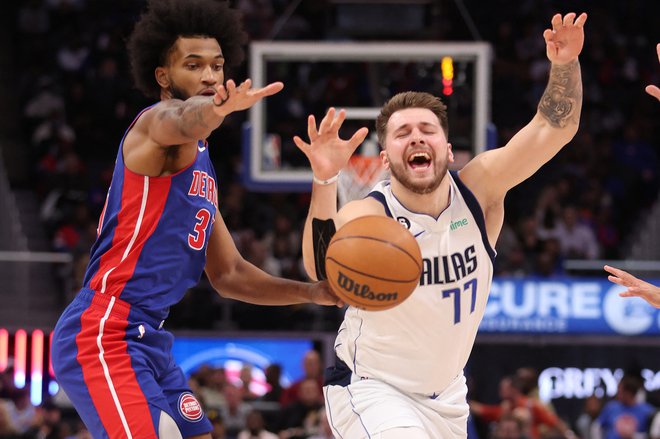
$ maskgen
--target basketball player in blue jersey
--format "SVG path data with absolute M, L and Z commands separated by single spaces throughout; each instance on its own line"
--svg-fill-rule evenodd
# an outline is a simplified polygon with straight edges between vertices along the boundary
M 552 27 L 543 33 L 551 66 L 548 84 L 532 120 L 503 147 L 479 154 L 457 173 L 447 171 L 454 159 L 448 136 L 446 107 L 439 99 L 427 93 L 407 92 L 395 95 L 383 106 L 376 122 L 383 166 L 391 172 L 391 179 L 378 183 L 368 197 L 348 203 L 337 212 L 337 174 L 367 134 L 367 128 L 360 129 L 348 140 L 341 140 L 337 134 L 346 114 L 330 109 L 317 128 L 313 115 L 308 120 L 309 144 L 295 136 L 294 141 L 310 160 L 314 178 L 311 203 L 304 233 L 303 248 L 305 265 L 311 277 L 324 278 L 324 247 L 336 229 L 354 218 L 367 215 L 385 215 L 400 220 L 417 239 L 423 255 L 423 270 L 418 287 L 406 301 L 387 311 L 364 311 L 349 306 L 335 343 L 336 365 L 327 371 L 324 392 L 328 419 L 337 438 L 350 439 L 368 438 L 377 439 L 466 438 L 469 407 L 466 401 L 466 383 L 463 372 L 483 315 L 493 275 L 494 248 L 503 222 L 505 194 L 512 188 L 532 175 L 570 141 L 577 132 L 582 104 L 582 84 L 578 58 L 583 46 L 586 14 L 569 13 L 552 17 Z
M 209 438 L 212 428 L 170 352 L 173 336 L 162 328 L 170 307 L 180 301 L 187 289 L 197 283 L 203 270 L 222 296 L 261 305 L 280 305 L 311 302 L 326 305 L 341 305 L 325 283 L 303 283 L 272 277 L 244 260 L 238 252 L 218 210 L 218 185 L 205 140 L 230 113 L 250 108 L 256 101 L 282 90 L 282 83 L 274 83 L 260 89 L 252 89 L 249 79 L 237 86 L 231 79 L 224 83 L 224 64 L 241 62 L 244 37 L 239 16 L 223 2 L 212 0 L 153 0 L 136 26 L 128 44 L 135 82 L 146 95 L 161 100 L 138 114 L 121 141 L 112 180 L 82 288 L 56 324 L 52 344 L 52 362 L 56 377 L 94 438 Z

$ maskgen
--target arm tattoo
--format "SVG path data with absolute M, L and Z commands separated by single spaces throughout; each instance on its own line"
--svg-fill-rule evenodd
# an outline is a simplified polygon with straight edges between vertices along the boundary
M 209 131 L 209 125 L 205 119 L 205 115 L 208 111 L 203 107 L 208 106 L 209 102 L 200 100 L 188 100 L 181 109 L 180 117 L 178 126 L 181 133 L 187 137 L 192 137 L 192 133 L 197 132 L 200 130 Z
M 578 124 L 581 111 L 583 94 L 580 67 L 579 62 L 576 60 L 568 64 L 562 65 L 553 65 L 551 69 L 549 81 L 546 89 L 540 101 L 538 108 L 539 113 L 554 127 L 563 128 L 571 123 Z

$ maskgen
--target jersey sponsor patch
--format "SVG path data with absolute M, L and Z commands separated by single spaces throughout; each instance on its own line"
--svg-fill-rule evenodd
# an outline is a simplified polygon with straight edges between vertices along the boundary
M 201 406 L 197 399 L 190 393 L 186 392 L 181 394 L 178 401 L 178 405 L 180 413 L 184 418 L 190 421 L 195 422 L 201 420 L 203 416 L 203 411 Z

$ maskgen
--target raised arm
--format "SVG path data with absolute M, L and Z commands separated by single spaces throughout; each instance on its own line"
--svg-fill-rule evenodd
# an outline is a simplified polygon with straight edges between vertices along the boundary
M 364 140 L 368 133 L 368 128 L 361 128 L 348 140 L 340 140 L 338 132 L 345 118 L 345 110 L 337 112 L 331 107 L 317 129 L 316 121 L 313 115 L 308 116 L 308 134 L 310 143 L 305 142 L 299 136 L 294 136 L 294 142 L 305 155 L 309 159 L 314 177 L 311 196 L 311 201 L 303 232 L 303 259 L 305 268 L 309 276 L 313 279 L 317 279 L 316 261 L 321 261 L 324 251 L 335 228 L 342 224 L 335 224 L 337 212 L 337 178 L 340 171 L 345 167 L 354 151 Z M 315 248 L 322 253 L 316 255 Z
M 307 283 L 280 278 L 272 276 L 247 261 L 240 255 L 226 226 L 220 214 L 216 214 L 216 219 L 207 248 L 207 260 L 205 270 L 208 278 L 214 288 L 221 296 L 249 303 L 263 305 L 286 305 L 304 303 L 314 303 L 322 305 L 336 305 L 342 307 L 343 303 L 332 294 L 327 282 Z
M 179 145 L 207 138 L 222 122 L 226 116 L 233 112 L 247 109 L 263 98 L 279 92 L 284 86 L 281 82 L 272 83 L 265 87 L 257 89 L 251 88 L 251 80 L 247 79 L 237 86 L 233 80 L 228 80 L 225 85 L 218 85 L 213 96 L 194 96 L 184 101 L 177 99 L 169 99 L 161 102 L 155 107 L 149 119 L 145 119 L 149 138 L 159 145 L 166 146 Z
M 461 178 L 473 192 L 485 210 L 494 203 L 500 203 L 507 191 L 532 175 L 568 143 L 577 132 L 582 106 L 582 83 L 578 56 L 582 50 L 584 39 L 583 27 L 588 15 L 584 13 L 576 18 L 576 13 L 569 13 L 563 17 L 557 13 L 552 19 L 552 29 L 546 29 L 543 34 L 546 44 L 546 53 L 551 65 L 548 84 L 532 120 L 514 136 L 504 147 L 482 153 L 473 159 L 460 173 Z

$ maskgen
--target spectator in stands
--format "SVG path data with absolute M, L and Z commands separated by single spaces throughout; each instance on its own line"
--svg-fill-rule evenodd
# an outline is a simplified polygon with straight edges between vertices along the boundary
M 596 259 L 599 255 L 598 245 L 593 232 L 589 227 L 580 223 L 575 206 L 566 206 L 563 210 L 561 220 L 557 226 L 554 236 L 559 240 L 561 254 L 564 258 L 583 259 Z
M 501 378 L 499 390 L 501 401 L 499 405 L 489 405 L 474 401 L 469 401 L 470 409 L 474 415 L 486 422 L 498 422 L 505 414 L 514 416 L 524 423 L 529 422 L 529 431 L 524 432 L 529 435 L 531 439 L 540 439 L 540 426 L 545 426 L 562 433 L 564 438 L 575 438 L 574 433 L 553 413 L 545 407 L 537 400 L 530 398 L 521 391 L 521 381 L 517 376 Z
M 219 409 L 219 413 L 225 427 L 227 436 L 229 439 L 236 438 L 239 432 L 245 428 L 246 424 L 247 416 L 252 410 L 251 406 L 242 400 L 242 393 L 241 389 L 231 384 L 227 384 L 224 388 L 224 393 L 226 404 Z
M 68 423 L 62 422 L 62 414 L 59 408 L 49 401 L 45 401 L 41 406 L 37 408 L 39 422 L 31 428 L 30 435 L 37 438 L 52 439 L 57 439 L 70 436 L 71 431 Z
M 541 249 L 536 257 L 536 263 L 534 271 L 531 273 L 533 274 L 545 277 L 550 277 L 562 275 L 564 273 L 563 266 L 563 259 L 559 239 L 551 237 L 542 241 Z
M 256 410 L 253 410 L 247 415 L 245 428 L 239 432 L 237 439 L 278 439 L 277 435 L 265 429 L 264 424 L 264 419 L 262 413 Z
M 9 401 L 0 398 L 0 437 L 9 439 L 12 438 L 19 437 L 18 433 L 19 433 L 14 424 L 10 415 L 8 405 L 9 405 Z
M 199 382 L 199 393 L 206 406 L 210 408 L 220 409 L 226 405 L 225 388 L 230 385 L 227 381 L 226 372 L 223 367 L 218 367 L 214 368 L 204 364 L 195 374 L 195 376 Z
M 527 439 L 527 437 L 524 433 L 525 426 L 524 421 L 512 414 L 504 414 L 498 421 L 495 426 L 491 439 Z
M 607 276 L 609 281 L 625 287 L 628 289 L 618 295 L 622 297 L 640 297 L 647 301 L 651 305 L 657 308 L 660 308 L 660 287 L 654 285 L 637 278 L 625 271 L 608 265 L 603 268 L 611 274 Z
M 323 391 L 323 370 L 319 353 L 315 350 L 311 349 L 305 353 L 302 363 L 304 374 L 302 378 L 296 381 L 288 388 L 283 393 L 280 402 L 284 407 L 300 399 L 299 389 L 303 382 L 308 380 L 312 380 L 316 382 L 318 386 L 319 394 L 322 395 Z
M 318 380 L 311 378 L 306 378 L 298 385 L 298 399 L 283 408 L 281 429 L 279 433 L 281 439 L 303 439 L 318 432 L 320 428 L 320 423 L 319 412 L 322 407 L 323 396 L 318 386 Z
M 556 232 L 561 216 L 562 211 L 557 188 L 555 185 L 549 185 L 542 190 L 537 202 L 535 210 L 535 214 L 537 225 L 537 235 L 542 239 L 546 239 L 552 236 Z
M 282 369 L 280 364 L 276 363 L 272 363 L 266 367 L 265 372 L 265 376 L 266 382 L 270 388 L 261 398 L 262 401 L 273 402 L 279 402 L 285 389 L 281 386 L 281 373 Z
M 24 434 L 37 424 L 38 420 L 36 408 L 32 404 L 30 398 L 30 392 L 28 387 L 15 390 L 13 397 L 8 403 L 7 408 L 12 424 L 19 434 Z
M 239 377 L 241 381 L 242 400 L 248 402 L 256 400 L 259 396 L 253 392 L 250 387 L 252 382 L 252 377 L 253 369 L 250 364 L 244 363 L 240 370 Z
M 647 432 L 650 424 L 650 418 L 655 412 L 654 408 L 646 402 L 638 402 L 637 395 L 640 388 L 640 383 L 637 378 L 629 375 L 624 375 L 619 382 L 616 397 L 616 399 L 609 402 L 604 406 L 597 420 L 593 432 L 595 439 L 628 439 L 637 434 L 642 434 Z
M 320 408 L 318 414 L 320 426 L 319 432 L 309 437 L 308 439 L 334 439 L 335 437 L 333 433 L 332 428 L 329 423 L 327 417 L 326 413 L 325 408 Z
M 538 221 L 534 215 L 530 215 L 521 219 L 520 223 L 517 227 L 520 244 L 526 260 L 533 260 L 537 254 L 542 250 L 543 242 L 538 233 Z
M 208 413 L 209 420 L 211 421 L 212 427 L 211 435 L 211 439 L 227 439 L 226 428 L 224 424 L 223 420 L 220 414 L 215 410 L 210 410 Z
M 592 395 L 585 399 L 583 411 L 576 420 L 576 429 L 581 439 L 595 439 L 592 435 L 592 429 L 602 409 L 603 403 L 602 399 Z

